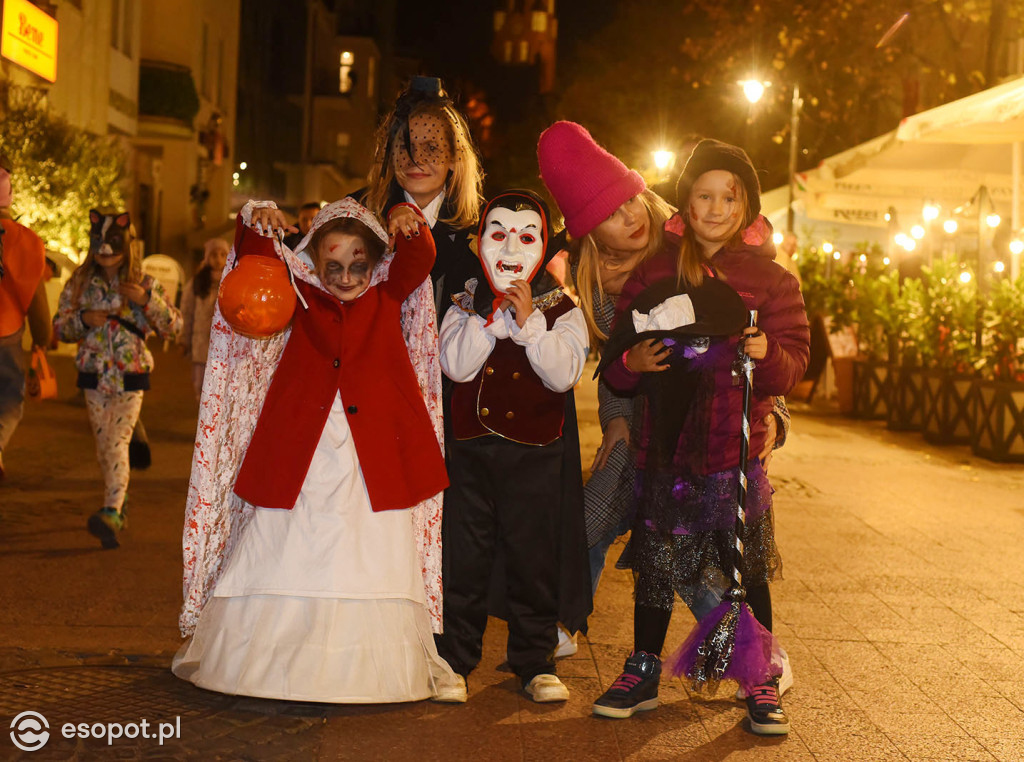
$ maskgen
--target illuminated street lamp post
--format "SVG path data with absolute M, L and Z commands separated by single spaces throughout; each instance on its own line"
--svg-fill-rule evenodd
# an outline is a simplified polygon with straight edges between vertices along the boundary
M 789 188 L 786 229 L 790 233 L 794 232 L 795 212 L 795 191 L 799 137 L 799 120 L 803 103 L 799 93 L 799 86 L 794 84 L 791 102 L 790 141 L 789 152 L 788 175 Z M 745 96 L 751 104 L 757 103 L 763 96 L 767 87 L 771 86 L 771 82 L 748 79 L 739 82 Z

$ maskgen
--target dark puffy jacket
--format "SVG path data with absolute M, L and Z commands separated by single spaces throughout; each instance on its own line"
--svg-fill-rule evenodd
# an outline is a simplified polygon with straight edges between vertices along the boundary
M 750 456 L 760 453 L 765 439 L 764 417 L 773 410 L 773 397 L 788 394 L 805 374 L 809 356 L 809 327 L 798 282 L 786 269 L 774 262 L 775 251 L 769 223 L 762 217 L 743 233 L 743 243 L 733 248 L 722 248 L 709 260 L 717 275 L 739 293 L 748 309 L 758 309 L 758 325 L 768 338 L 767 357 L 757 362 L 753 375 Z M 742 386 L 732 384 L 731 366 L 739 336 L 728 339 L 731 351 L 722 353 L 715 367 L 715 388 L 711 403 L 704 473 L 715 473 L 738 466 L 742 420 Z M 635 270 L 624 288 L 616 308 L 616 321 L 622 318 L 632 300 L 649 285 L 675 274 L 682 227 L 677 215 L 666 225 L 665 242 L 662 250 Z M 604 372 L 604 378 L 613 388 L 629 392 L 637 387 L 642 375 L 628 370 L 620 356 Z M 645 421 L 638 466 L 644 466 L 643 445 L 650 422 Z

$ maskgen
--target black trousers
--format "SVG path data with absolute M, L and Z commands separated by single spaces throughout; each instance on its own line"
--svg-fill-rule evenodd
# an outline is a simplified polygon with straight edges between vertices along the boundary
M 467 675 L 479 664 L 488 614 L 488 599 L 493 572 L 503 573 L 508 615 L 508 664 L 525 684 L 537 674 L 554 672 L 553 652 L 557 644 L 558 594 L 558 519 L 561 490 L 562 440 L 545 446 L 524 445 L 491 435 L 471 440 L 450 442 L 448 467 L 451 483 L 445 496 L 443 545 L 444 561 L 444 634 L 437 638 L 438 651 L 458 674 Z M 501 568 L 495 569 L 495 558 L 500 559 Z

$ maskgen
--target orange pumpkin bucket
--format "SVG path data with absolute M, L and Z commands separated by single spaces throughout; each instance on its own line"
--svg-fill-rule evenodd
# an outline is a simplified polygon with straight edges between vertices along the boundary
M 241 256 L 236 267 L 224 276 L 219 289 L 218 302 L 222 314 L 229 325 L 238 333 L 250 338 L 261 339 L 271 337 L 287 327 L 295 311 L 297 299 L 285 264 L 280 259 L 257 255 Z

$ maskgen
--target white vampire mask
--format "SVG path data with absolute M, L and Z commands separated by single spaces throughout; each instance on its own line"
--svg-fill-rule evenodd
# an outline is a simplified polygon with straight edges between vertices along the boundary
M 530 281 L 536 273 L 543 259 L 545 244 L 543 239 L 544 225 L 540 212 L 532 209 L 514 210 L 495 206 L 487 215 L 479 244 L 481 263 L 495 295 L 506 294 L 513 280 Z

